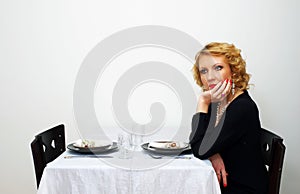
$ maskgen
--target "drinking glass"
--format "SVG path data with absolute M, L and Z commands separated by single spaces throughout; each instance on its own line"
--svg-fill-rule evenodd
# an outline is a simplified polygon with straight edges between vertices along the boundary
M 130 148 L 130 144 L 129 142 L 130 140 L 128 135 L 124 134 L 118 134 L 118 140 L 119 154 L 119 158 L 122 159 L 127 159 L 132 158 L 132 151 L 128 148 Z

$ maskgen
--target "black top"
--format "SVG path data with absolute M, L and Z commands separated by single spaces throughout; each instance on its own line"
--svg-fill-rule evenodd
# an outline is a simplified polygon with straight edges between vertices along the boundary
M 254 101 L 253 101 L 246 90 L 244 93 L 240 95 L 230 103 L 217 126 L 215 126 L 217 105 L 213 102 L 209 107 L 208 113 L 197 113 L 193 116 L 192 125 L 192 132 L 190 136 L 190 142 L 193 154 L 200 159 L 207 159 L 214 154 L 219 153 L 223 159 L 226 170 L 228 174 L 227 179 L 228 183 L 226 189 L 221 185 L 222 193 L 232 193 L 236 194 L 243 193 L 249 193 L 262 194 L 267 192 L 267 171 L 262 158 L 259 143 L 259 130 L 261 129 L 258 109 Z

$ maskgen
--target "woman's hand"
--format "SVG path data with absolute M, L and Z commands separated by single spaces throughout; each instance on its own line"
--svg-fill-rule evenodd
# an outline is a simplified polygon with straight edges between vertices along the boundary
M 222 82 L 219 82 L 215 87 L 208 91 L 210 94 L 211 98 L 211 102 L 218 102 L 224 100 L 230 94 L 231 88 L 231 80 L 230 80 L 227 79 Z
M 221 82 L 220 82 L 213 88 L 211 90 L 205 91 L 199 96 L 197 108 L 197 112 L 202 112 L 207 113 L 209 104 L 212 102 L 218 102 L 223 100 L 226 99 L 231 90 L 231 80 L 230 80 L 227 79 Z
M 225 169 L 225 167 L 222 157 L 218 153 L 214 155 L 209 158 L 209 160 L 210 160 L 215 171 L 216 172 L 219 183 L 221 184 L 222 181 L 224 187 L 227 187 L 227 175 L 228 175 Z

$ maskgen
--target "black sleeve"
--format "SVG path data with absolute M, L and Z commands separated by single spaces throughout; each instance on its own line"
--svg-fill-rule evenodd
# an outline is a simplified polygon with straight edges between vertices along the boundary
M 237 101 L 232 102 L 228 107 L 219 124 L 215 128 L 214 123 L 209 123 L 210 119 L 206 117 L 205 113 L 198 113 L 194 115 L 192 125 L 192 131 L 194 135 L 190 142 L 193 154 L 198 158 L 202 159 L 206 159 L 215 154 L 221 152 L 229 147 L 238 141 L 242 137 L 255 121 L 258 117 L 258 111 L 256 105 L 250 101 L 246 99 L 242 99 Z M 211 121 L 215 121 L 213 118 Z

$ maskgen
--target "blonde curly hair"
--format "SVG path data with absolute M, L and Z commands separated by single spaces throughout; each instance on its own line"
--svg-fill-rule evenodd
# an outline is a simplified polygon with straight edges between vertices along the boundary
M 195 59 L 196 61 L 193 67 L 193 72 L 194 78 L 197 84 L 201 87 L 203 87 L 203 84 L 201 80 L 201 76 L 199 70 L 199 61 L 200 57 L 204 55 L 219 56 L 224 56 L 226 61 L 229 65 L 232 73 L 232 79 L 235 85 L 236 90 L 237 89 L 244 90 L 249 89 L 248 83 L 251 75 L 246 72 L 246 65 L 245 61 L 241 56 L 241 50 L 237 48 L 232 44 L 224 43 L 213 42 L 208 44 L 205 47 L 197 53 Z

